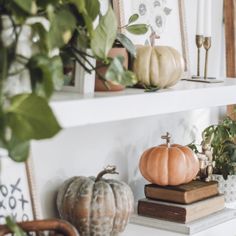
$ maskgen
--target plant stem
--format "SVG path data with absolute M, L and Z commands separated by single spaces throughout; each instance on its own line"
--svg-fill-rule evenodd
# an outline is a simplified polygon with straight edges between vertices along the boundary
M 107 81 L 104 77 L 104 76 L 99 73 L 97 69 L 101 68 L 102 67 L 106 67 L 103 65 L 96 67 L 94 67 L 92 63 L 87 59 L 86 55 L 87 55 L 89 54 L 82 52 L 84 51 L 81 51 L 83 55 L 80 54 L 80 50 L 76 49 L 75 47 L 71 47 L 70 50 L 72 54 L 75 58 L 78 63 L 85 69 L 85 71 L 91 74 L 92 71 L 95 71 L 99 79 L 105 81 L 105 82 Z M 92 69 L 90 69 L 84 65 L 84 64 L 79 57 L 80 57 L 88 63 L 91 68 Z M 91 58 L 95 58 L 94 57 L 90 55 Z M 106 87 L 108 87 L 109 89 L 109 87 L 106 83 Z

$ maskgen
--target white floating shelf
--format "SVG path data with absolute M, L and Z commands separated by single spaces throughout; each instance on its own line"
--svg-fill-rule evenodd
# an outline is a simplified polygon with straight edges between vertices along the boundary
M 145 92 L 141 89 L 126 89 L 125 91 L 117 92 L 98 92 L 91 96 L 90 96 L 67 92 L 57 92 L 50 103 L 62 127 L 66 128 L 91 124 L 135 118 L 150 116 L 169 113 L 179 112 L 189 110 L 219 106 L 223 106 L 229 104 L 236 104 L 236 79 L 225 79 L 224 83 L 214 84 L 210 84 L 194 82 L 181 81 L 175 86 L 171 88 L 162 90 L 152 93 Z

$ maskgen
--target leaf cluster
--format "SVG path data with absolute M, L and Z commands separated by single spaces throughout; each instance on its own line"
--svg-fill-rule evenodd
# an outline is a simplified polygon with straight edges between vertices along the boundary
M 214 173 L 221 174 L 222 174 L 225 179 L 227 179 L 227 176 L 236 173 L 236 146 L 235 142 L 236 134 L 236 121 L 235 121 L 229 117 L 224 118 L 219 124 L 215 125 L 212 125 L 208 127 L 203 131 L 202 136 L 204 142 L 210 144 L 213 150 L 213 157 L 216 164 L 214 171 Z
M 114 12 L 110 6 L 105 15 L 100 14 L 100 0 L 0 0 L 0 148 L 7 149 L 11 158 L 16 161 L 23 161 L 28 157 L 30 140 L 50 138 L 59 132 L 61 128 L 54 115 L 49 105 L 49 100 L 56 89 L 60 89 L 64 82 L 65 76 L 63 70 L 64 63 L 68 60 L 76 60 L 89 73 L 98 69 L 89 62 L 88 57 L 92 57 L 100 61 L 105 65 L 109 67 L 105 76 L 100 76 L 104 81 L 108 80 L 128 86 L 132 85 L 137 82 L 135 75 L 130 71 L 125 70 L 123 66 L 123 58 L 119 57 L 113 58 L 108 58 L 108 53 L 116 41 L 128 49 L 131 55 L 135 56 L 135 48 L 131 41 L 123 34 L 117 33 L 118 25 Z M 16 80 L 17 75 L 24 77 L 29 77 L 30 88 L 27 92 L 18 87 L 18 91 L 8 91 L 5 86 L 10 80 Z M 128 31 L 135 34 L 141 34 L 147 32 L 149 26 L 142 24 L 135 24 L 139 17 L 135 13 L 123 28 Z M 27 50 L 21 50 L 23 45 L 29 45 Z M 91 49 L 91 54 L 87 53 L 87 48 Z M 25 40 L 25 32 L 29 34 Z

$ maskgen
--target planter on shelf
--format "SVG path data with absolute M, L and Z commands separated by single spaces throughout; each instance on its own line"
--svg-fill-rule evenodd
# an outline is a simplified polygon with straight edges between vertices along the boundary
M 157 87 L 161 89 L 170 87 L 176 84 L 182 77 L 184 70 L 184 60 L 180 53 L 175 49 L 171 47 L 165 46 L 137 46 L 137 55 L 134 61 L 133 66 L 133 70 L 137 77 L 139 84 L 143 86 L 150 87 Z
M 129 186 L 123 182 L 112 179 L 104 179 L 102 175 L 109 174 L 117 174 L 115 166 L 108 166 L 107 168 L 99 173 L 97 177 L 73 177 L 66 181 L 64 183 L 59 190 L 57 197 L 57 206 L 60 216 L 74 225 L 78 230 L 81 236 L 94 235 L 116 235 L 124 230 L 128 222 L 130 214 L 133 210 L 133 195 Z
M 225 202 L 228 204 L 231 204 L 235 206 L 236 208 L 236 175 L 228 175 L 228 176 L 227 180 L 224 179 L 222 175 L 213 174 L 212 177 L 212 179 L 218 181 L 218 185 L 219 193 L 224 194 L 225 198 Z
M 145 151 L 142 155 L 140 160 L 139 167 L 140 171 L 144 178 L 150 182 L 163 186 L 170 185 L 174 186 L 190 182 L 195 178 L 199 170 L 199 162 L 197 157 L 192 150 L 188 147 L 175 144 L 170 145 L 170 137 L 168 132 L 166 136 L 162 136 L 162 139 L 166 139 L 167 143 L 159 146 L 153 147 Z
M 98 75 L 96 75 L 95 84 L 95 91 L 120 91 L 126 88 L 124 87 L 126 86 L 110 81 L 108 81 L 106 82 L 108 86 L 107 87 L 103 80 L 99 79 Z M 121 47 L 115 47 L 111 49 L 108 55 L 108 57 L 113 58 L 117 56 L 121 56 L 124 58 L 123 65 L 125 69 L 128 69 L 128 53 L 126 49 Z M 107 66 L 104 65 L 105 66 L 101 67 L 102 65 L 100 62 L 97 62 L 97 66 L 100 68 L 96 71 L 100 74 L 104 76 L 107 70 Z

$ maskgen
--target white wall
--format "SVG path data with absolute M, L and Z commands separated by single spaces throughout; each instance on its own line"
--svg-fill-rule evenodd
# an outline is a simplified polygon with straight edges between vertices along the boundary
M 212 12 L 213 16 L 212 25 L 212 46 L 209 51 L 209 76 L 225 76 L 224 69 L 224 55 L 222 55 L 223 29 L 223 0 L 213 0 L 213 7 Z M 188 36 L 189 50 L 191 66 L 191 70 L 192 74 L 196 74 L 197 68 L 196 70 L 197 56 L 197 50 L 195 46 L 196 14 L 197 0 L 185 0 L 185 6 L 186 11 Z M 201 52 L 201 75 L 203 75 L 204 71 L 205 50 L 202 47 Z
M 52 217 L 56 215 L 55 200 L 56 192 L 58 188 L 65 179 L 75 175 L 84 175 L 86 176 L 95 175 L 104 167 L 108 164 L 116 164 L 120 173 L 119 178 L 129 183 L 133 190 L 136 199 L 143 197 L 143 187 L 144 181 L 139 172 L 138 167 L 139 158 L 143 151 L 152 146 L 162 143 L 159 137 L 167 131 L 171 133 L 175 142 L 182 144 L 187 144 L 195 139 L 199 140 L 202 129 L 212 122 L 216 123 L 218 119 L 219 109 L 214 109 L 210 110 L 199 110 L 173 114 L 150 117 L 110 123 L 73 128 L 64 130 L 56 137 L 50 140 L 33 143 L 34 173 L 35 173 L 36 185 L 42 210 L 43 217 Z M 221 68 L 222 22 L 222 6 L 223 0 L 214 0 L 214 29 L 213 46 L 211 50 L 210 74 L 217 76 L 221 73 Z M 192 71 L 195 71 L 196 52 L 194 43 L 195 37 L 195 10 L 196 0 L 187 0 L 186 7 L 188 26 L 188 34 L 192 66 L 191 64 Z

